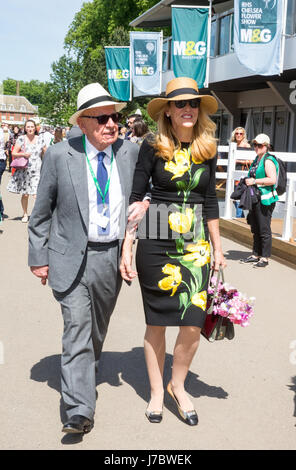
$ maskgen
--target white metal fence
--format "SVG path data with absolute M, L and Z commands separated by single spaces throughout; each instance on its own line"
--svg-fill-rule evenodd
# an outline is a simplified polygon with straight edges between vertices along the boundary
M 230 197 L 234 189 L 234 181 L 239 179 L 247 175 L 247 171 L 235 170 L 236 160 L 253 160 L 256 156 L 254 150 L 237 150 L 237 144 L 231 142 L 229 146 L 218 146 L 218 156 L 222 156 L 222 158 L 218 157 L 217 166 L 227 167 L 225 172 L 216 171 L 216 180 L 226 180 L 225 199 L 225 206 L 223 219 L 232 219 L 232 209 L 233 205 Z M 292 238 L 293 230 L 293 208 L 295 207 L 296 197 L 296 173 L 287 172 L 288 179 L 286 192 L 280 197 L 280 201 L 284 203 L 284 215 L 281 240 L 289 240 Z M 296 153 L 280 152 L 274 152 L 274 154 L 284 162 L 292 162 L 296 163 Z M 223 158 L 223 154 L 227 154 L 227 158 Z

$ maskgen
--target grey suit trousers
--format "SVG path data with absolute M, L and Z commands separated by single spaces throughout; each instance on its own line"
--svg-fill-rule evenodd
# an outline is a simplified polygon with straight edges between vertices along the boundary
M 69 290 L 64 293 L 53 291 L 54 296 L 61 306 L 64 321 L 63 348 L 61 366 L 61 391 L 66 413 L 68 419 L 77 414 L 93 419 L 95 410 L 96 398 L 96 363 L 99 359 L 111 316 L 119 293 L 122 281 L 118 268 L 118 245 L 104 249 L 88 248 L 77 279 Z

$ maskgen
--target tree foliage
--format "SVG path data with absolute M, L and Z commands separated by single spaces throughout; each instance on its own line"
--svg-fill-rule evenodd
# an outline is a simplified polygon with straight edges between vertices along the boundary
M 115 29 L 119 26 L 123 27 L 127 32 L 129 29 L 129 23 L 148 9 L 155 5 L 160 0 L 93 0 L 93 3 L 84 3 L 81 9 L 76 15 L 65 38 L 65 46 L 70 49 L 80 56 L 85 55 L 101 46 L 104 42 L 108 42 Z

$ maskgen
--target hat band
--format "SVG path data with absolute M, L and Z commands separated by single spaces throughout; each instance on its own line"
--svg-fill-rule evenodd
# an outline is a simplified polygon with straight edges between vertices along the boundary
M 105 101 L 110 101 L 114 103 L 115 104 L 111 96 L 105 95 L 105 96 L 94 98 L 81 105 L 78 109 L 78 111 L 82 111 L 80 110 L 86 109 L 95 104 Z
M 199 94 L 195 89 L 191 88 L 182 88 L 173 91 L 167 95 L 166 94 L 166 98 L 172 98 L 180 95 L 187 94 L 191 94 L 199 96 Z

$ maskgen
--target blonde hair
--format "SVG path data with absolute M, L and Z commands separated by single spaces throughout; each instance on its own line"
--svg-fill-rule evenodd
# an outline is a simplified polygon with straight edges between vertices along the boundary
M 199 110 L 198 119 L 193 129 L 193 135 L 191 145 L 191 154 L 195 160 L 203 161 L 211 159 L 216 155 L 217 149 L 217 140 L 215 137 L 216 124 L 211 120 L 206 112 L 200 106 Z M 173 160 L 174 152 L 181 149 L 181 144 L 171 124 L 171 120 L 166 116 L 165 107 L 160 113 L 157 123 L 158 125 L 158 132 L 152 144 L 156 151 L 156 156 L 160 157 L 168 161 Z
M 234 129 L 231 135 L 231 137 L 230 141 L 232 142 L 236 142 L 236 140 L 235 135 L 238 130 L 239 130 L 243 131 L 244 135 L 243 139 L 241 143 L 245 143 L 248 144 L 248 141 L 246 131 L 243 127 L 238 127 Z

